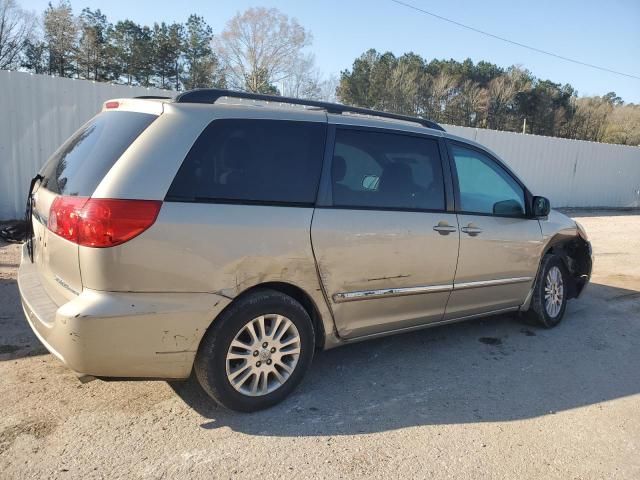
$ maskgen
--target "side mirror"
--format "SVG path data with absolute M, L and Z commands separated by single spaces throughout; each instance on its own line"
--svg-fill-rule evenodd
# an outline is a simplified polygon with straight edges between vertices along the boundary
M 505 201 L 496 202 L 493 206 L 493 213 L 497 215 L 511 215 L 520 216 L 524 215 L 523 209 L 521 204 L 516 200 L 510 199 Z
M 550 206 L 550 202 L 548 198 L 540 196 L 534 196 L 532 203 L 532 212 L 533 216 L 537 218 L 544 217 L 548 216 L 550 212 L 551 207 Z

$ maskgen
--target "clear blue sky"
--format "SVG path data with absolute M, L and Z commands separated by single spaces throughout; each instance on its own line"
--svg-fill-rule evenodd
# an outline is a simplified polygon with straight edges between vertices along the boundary
M 76 14 L 84 7 L 100 8 L 112 22 L 126 18 L 145 24 L 162 21 L 185 21 L 191 12 L 204 16 L 217 34 L 234 14 L 252 6 L 275 7 L 295 18 L 313 34 L 314 40 L 310 50 L 315 53 L 318 66 L 326 74 L 339 72 L 351 66 L 354 59 L 369 48 L 400 54 L 411 51 L 428 58 L 452 58 L 461 61 L 468 57 L 474 61 L 485 60 L 504 66 L 519 64 L 532 71 L 537 77 L 563 83 L 571 83 L 581 95 L 601 95 L 613 90 L 627 102 L 640 103 L 640 80 L 628 78 L 573 64 L 480 35 L 385 0 L 199 0 L 176 2 L 153 0 L 70 0 Z M 562 55 L 640 77 L 640 0 L 417 0 L 404 0 L 411 4 L 491 33 Z M 17 0 L 24 8 L 41 12 L 46 8 L 48 0 Z

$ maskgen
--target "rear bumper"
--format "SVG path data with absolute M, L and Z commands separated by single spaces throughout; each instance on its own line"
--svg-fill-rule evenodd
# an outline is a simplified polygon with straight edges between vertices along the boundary
M 23 308 L 28 322 L 36 335 L 46 348 L 72 370 L 81 375 L 112 377 L 185 378 L 189 376 L 200 340 L 211 322 L 230 301 L 225 297 L 207 293 L 127 293 L 98 291 L 85 289 L 76 297 L 64 305 L 56 305 L 42 286 L 37 268 L 25 255 L 24 251 L 18 274 L 18 282 Z

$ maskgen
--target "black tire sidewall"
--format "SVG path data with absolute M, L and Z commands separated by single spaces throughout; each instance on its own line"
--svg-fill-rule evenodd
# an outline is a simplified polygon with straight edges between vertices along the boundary
M 196 376 L 205 390 L 216 400 L 226 408 L 247 412 L 259 410 L 270 407 L 283 400 L 299 384 L 311 363 L 315 347 L 313 325 L 306 310 L 294 299 L 279 292 L 268 290 L 262 290 L 250 294 L 233 305 L 218 318 L 203 340 L 196 359 Z M 274 392 L 261 396 L 251 397 L 238 392 L 227 379 L 226 370 L 226 355 L 230 344 L 240 330 L 251 320 L 265 314 L 280 314 L 292 321 L 298 330 L 301 341 L 301 352 L 294 371 L 284 384 Z

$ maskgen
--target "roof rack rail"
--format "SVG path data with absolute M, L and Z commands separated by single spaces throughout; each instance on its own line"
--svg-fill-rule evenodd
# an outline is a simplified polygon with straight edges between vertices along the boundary
M 301 105 L 315 107 L 326 110 L 329 113 L 341 114 L 346 113 L 354 113 L 417 123 L 427 128 L 445 131 L 443 127 L 433 121 L 411 116 L 380 111 L 376 110 L 333 103 L 289 97 L 251 93 L 221 89 L 194 89 L 179 94 L 175 98 L 175 103 L 215 103 L 219 98 L 226 97 Z
M 140 96 L 132 97 L 135 99 L 170 99 L 173 97 L 167 96 L 147 95 L 144 95 Z

